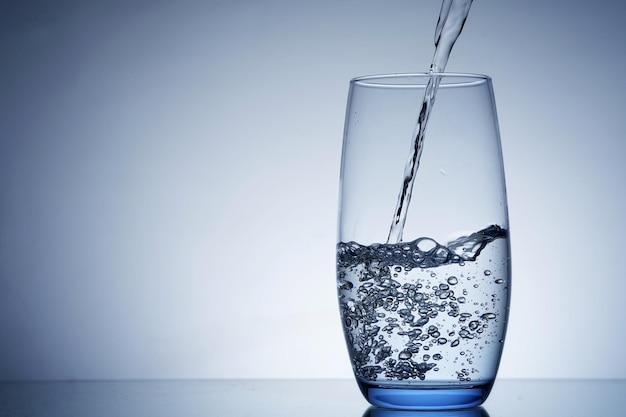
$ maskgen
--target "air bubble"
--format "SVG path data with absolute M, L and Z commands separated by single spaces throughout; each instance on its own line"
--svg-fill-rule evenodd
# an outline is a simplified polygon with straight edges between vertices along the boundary
M 432 250 L 438 246 L 438 244 L 432 239 L 427 238 L 423 238 L 416 241 L 416 245 L 417 249 L 423 252 L 428 252 Z
M 413 354 L 409 351 L 405 350 L 401 352 L 400 352 L 398 356 L 399 359 L 402 360 L 407 360 L 411 359 L 412 355 Z

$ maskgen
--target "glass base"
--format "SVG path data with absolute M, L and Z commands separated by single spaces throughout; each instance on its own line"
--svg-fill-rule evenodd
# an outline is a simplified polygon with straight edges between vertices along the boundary
M 469 408 L 481 405 L 487 399 L 494 382 L 474 385 L 466 385 L 418 386 L 405 386 L 391 385 L 387 386 L 363 381 L 357 381 L 360 389 L 367 401 L 378 407 L 397 409 L 416 410 L 436 410 Z

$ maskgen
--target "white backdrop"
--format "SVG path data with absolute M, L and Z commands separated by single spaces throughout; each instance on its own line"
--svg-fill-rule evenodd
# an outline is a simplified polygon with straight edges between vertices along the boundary
M 335 299 L 334 256 L 339 162 L 348 80 L 356 75 L 427 70 L 432 54 L 432 39 L 440 2 L 436 0 L 201 1 L 14 1 L 0 5 L 0 379 L 319 377 L 351 377 Z M 498 104 L 509 195 L 513 256 L 513 299 L 510 325 L 500 377 L 626 377 L 622 297 L 626 292 L 623 268 L 626 158 L 625 5 L 615 1 L 476 0 L 447 70 L 491 74 Z

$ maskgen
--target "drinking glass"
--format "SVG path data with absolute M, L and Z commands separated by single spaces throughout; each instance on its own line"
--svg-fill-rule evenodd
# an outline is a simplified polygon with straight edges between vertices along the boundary
M 341 164 L 337 256 L 337 286 L 342 324 L 354 374 L 361 392 L 372 405 L 393 409 L 457 409 L 477 406 L 487 398 L 495 379 L 501 356 L 507 324 L 510 295 L 510 255 L 507 204 L 503 164 L 496 109 L 491 79 L 484 75 L 441 73 L 437 74 L 399 74 L 361 77 L 351 80 L 347 106 Z M 405 168 L 414 148 L 415 132 L 427 86 L 432 77 L 436 77 L 437 85 L 414 178 L 411 197 L 400 241 L 387 241 L 406 179 Z

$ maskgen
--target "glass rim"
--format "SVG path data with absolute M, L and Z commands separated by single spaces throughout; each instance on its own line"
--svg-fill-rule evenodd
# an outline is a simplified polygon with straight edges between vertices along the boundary
M 359 76 L 350 80 L 350 84 L 364 87 L 381 88 L 425 88 L 430 78 L 434 76 L 439 79 L 439 83 L 438 88 L 448 88 L 477 86 L 486 83 L 491 83 L 491 77 L 484 74 L 448 72 L 420 72 L 416 73 L 394 73 Z

